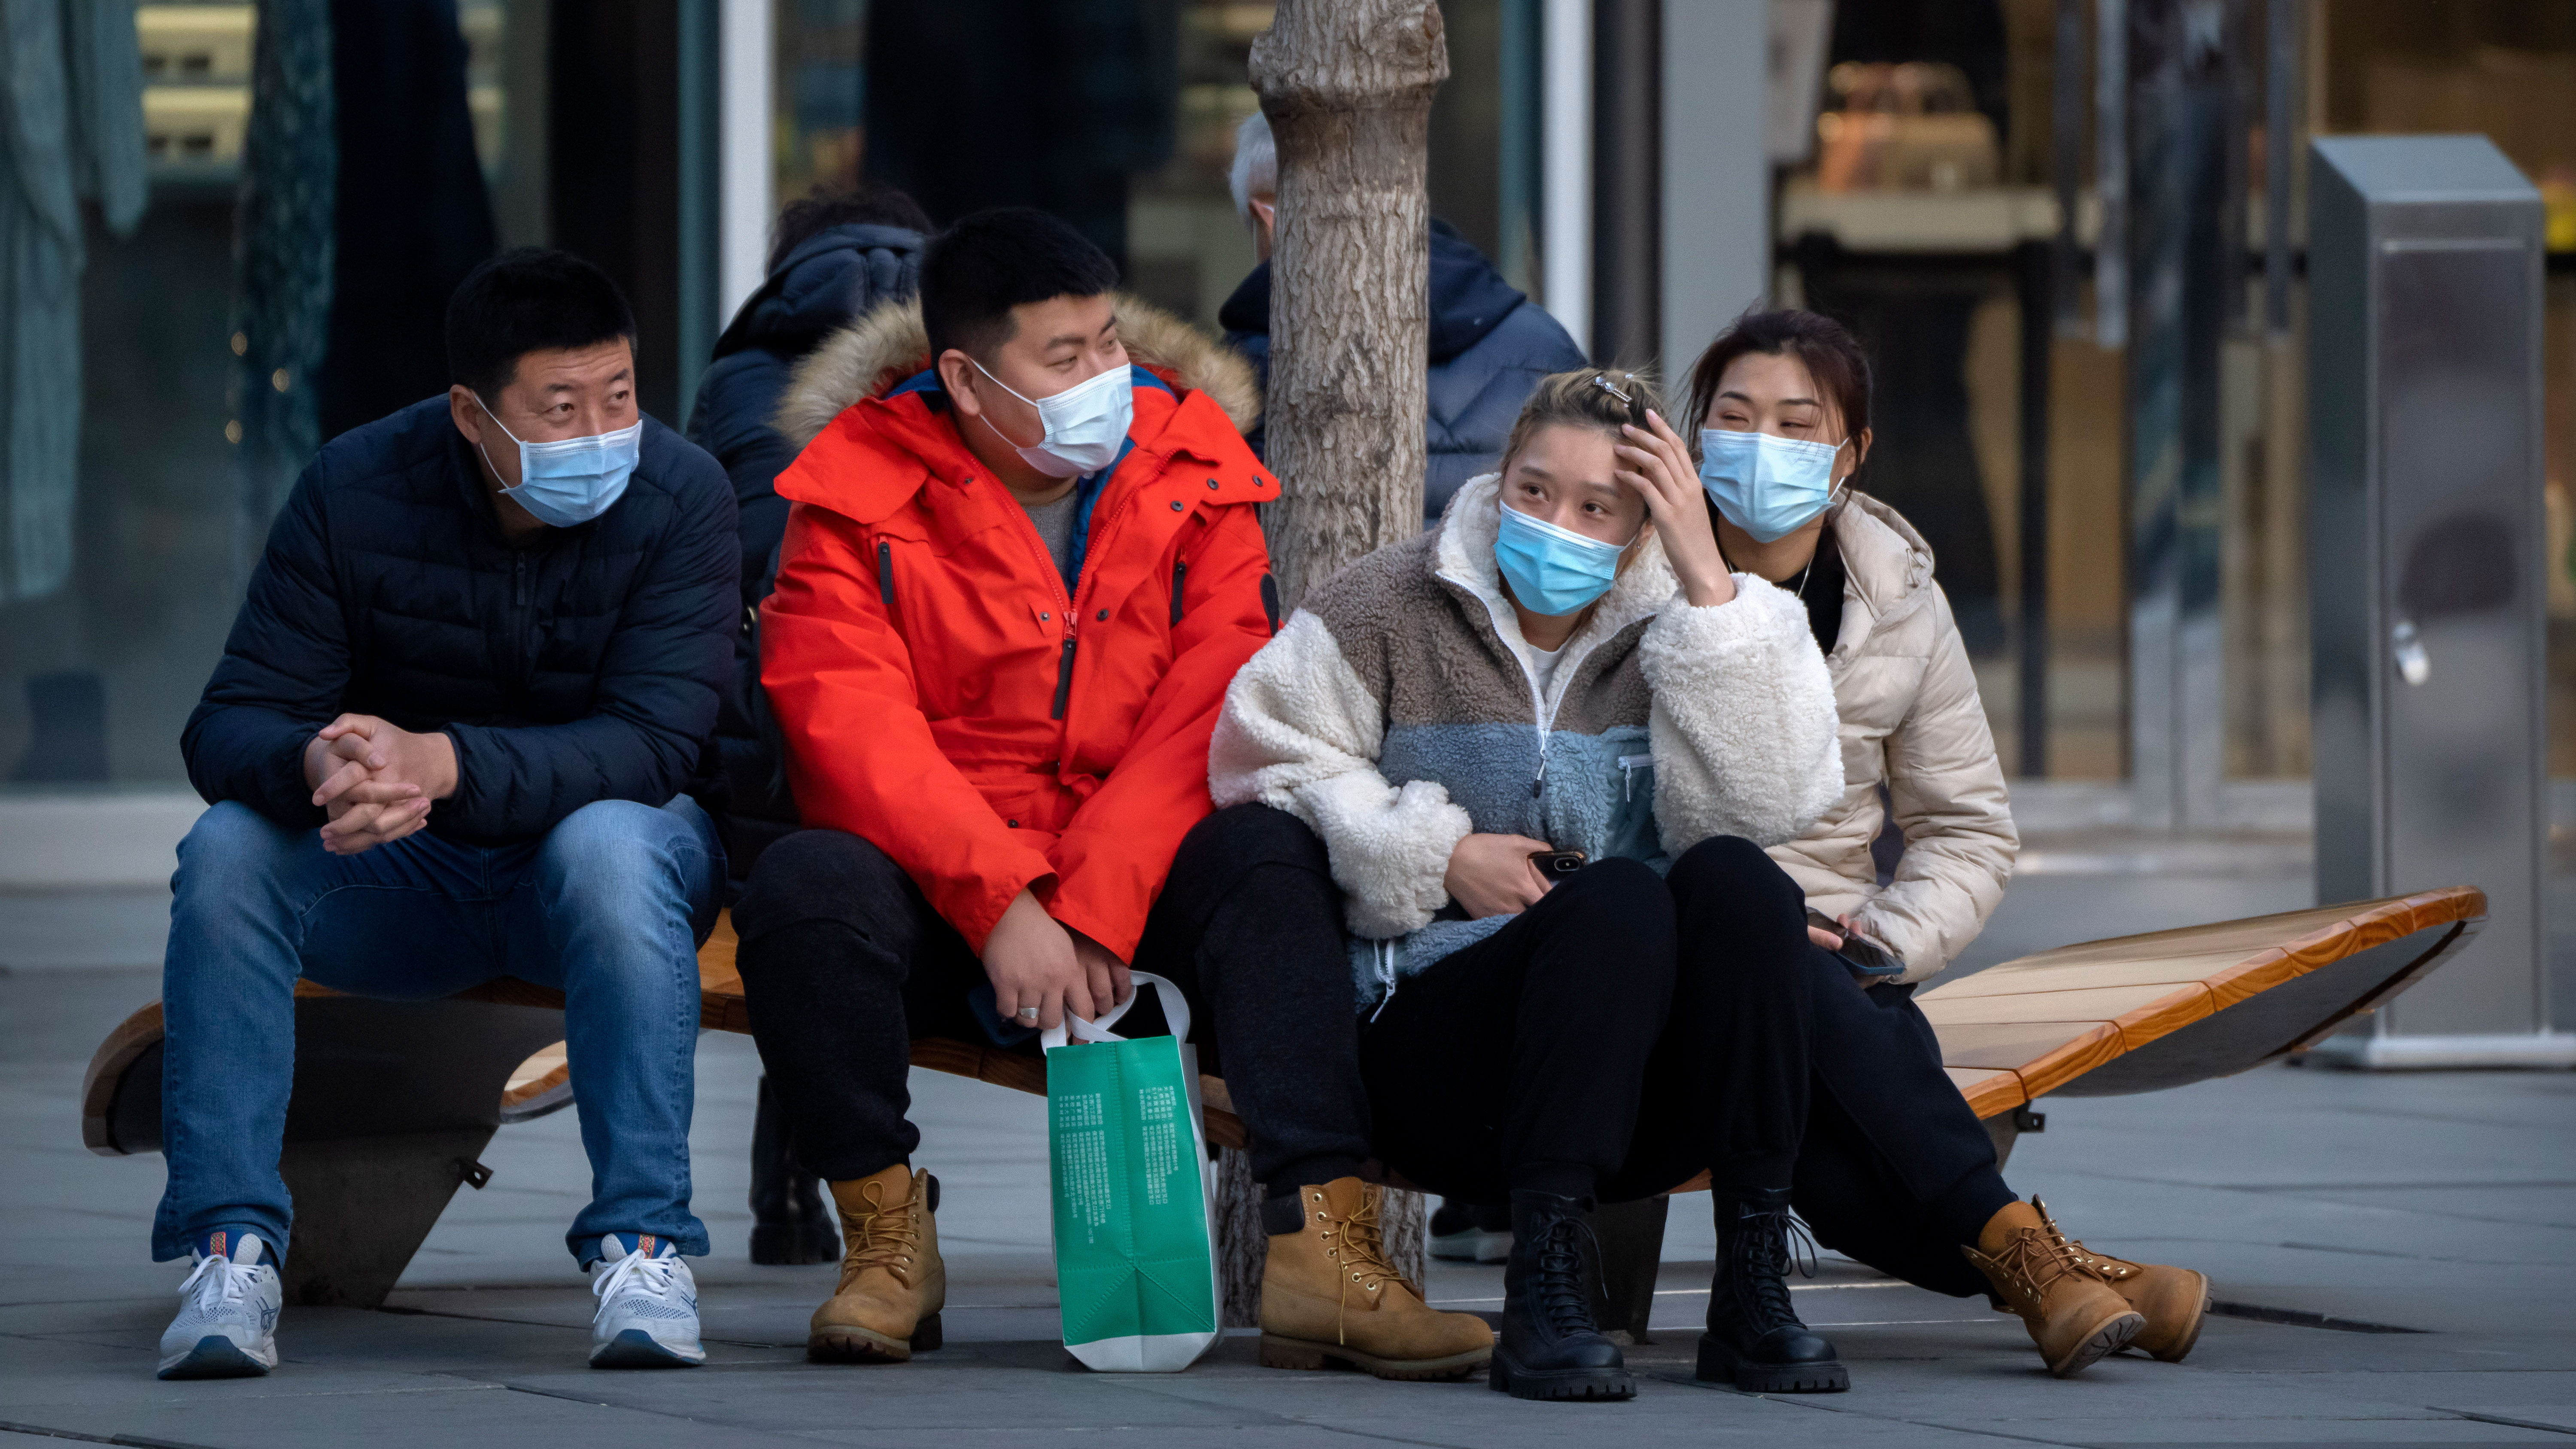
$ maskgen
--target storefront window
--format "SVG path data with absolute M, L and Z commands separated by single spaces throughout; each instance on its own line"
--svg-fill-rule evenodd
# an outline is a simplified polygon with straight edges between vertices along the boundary
M 245 391 L 311 386 L 310 379 L 255 371 L 237 218 L 251 131 L 260 18 L 255 5 L 171 3 L 136 8 L 148 205 L 131 235 L 118 237 L 85 205 L 85 266 L 80 277 L 80 433 L 70 557 L 58 587 L 0 603 L 0 778 L 17 788 L 169 787 L 185 781 L 178 738 L 226 636 L 273 506 L 243 464 Z M 542 239 L 543 126 L 511 124 L 542 109 L 511 111 L 513 42 L 542 44 L 543 7 L 465 0 L 455 10 L 459 39 L 443 44 L 409 30 L 375 58 L 424 90 L 461 98 L 476 154 L 429 202 L 461 226 L 454 256 L 406 251 L 403 237 L 339 247 L 338 293 L 392 299 L 366 332 L 371 353 L 399 353 L 444 376 L 435 318 L 452 276 L 487 254 L 485 194 L 518 179 L 531 199 L 508 216 L 510 241 Z M 382 169 L 418 166 L 431 148 L 407 147 L 378 132 L 340 165 L 378 168 L 369 178 L 429 195 L 431 183 Z M 384 374 L 403 402 L 438 386 L 417 370 Z M 336 78 L 336 84 L 383 93 L 384 75 Z M 521 66 L 543 59 L 520 49 Z

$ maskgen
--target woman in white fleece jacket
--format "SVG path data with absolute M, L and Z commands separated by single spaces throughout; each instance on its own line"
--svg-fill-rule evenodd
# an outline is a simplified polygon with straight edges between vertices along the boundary
M 1285 811 L 1319 835 L 1345 902 L 1370 1146 L 1390 1171 L 1466 1202 L 1509 1203 L 1514 1235 L 1493 1384 L 1530 1397 L 1619 1397 L 1631 1391 L 1617 1350 L 1595 1331 L 1580 1241 L 1592 1201 L 1644 1198 L 1711 1171 L 1722 1245 L 1699 1374 L 1761 1392 L 1837 1390 L 1849 1382 L 1830 1345 L 1798 1323 L 1786 1288 L 1792 1200 L 1834 1247 L 1923 1285 L 1962 1294 L 1991 1286 L 1959 1251 L 2014 1200 L 1984 1131 L 1943 1071 L 1931 1029 L 1903 990 L 1870 991 L 1808 931 L 1802 891 L 1764 851 L 1800 836 L 1843 796 L 1832 683 L 1795 594 L 1725 564 L 1699 471 L 1638 378 L 1585 371 L 1546 379 L 1528 404 L 1498 473 L 1466 484 L 1431 535 L 1377 552 L 1322 584 L 1233 682 L 1211 746 L 1211 790 L 1219 805 Z M 2092 1307 L 2133 1333 L 2139 1317 L 2098 1281 Z M 1319 966 L 1281 961 L 1282 982 Z

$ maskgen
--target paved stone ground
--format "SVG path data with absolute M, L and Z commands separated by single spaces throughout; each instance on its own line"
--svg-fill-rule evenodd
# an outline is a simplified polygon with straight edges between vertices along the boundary
M 79 1069 L 107 1027 L 158 989 L 151 970 L 93 968 L 0 974 L 0 1446 L 73 1440 L 186 1446 L 435 1445 L 1038 1445 L 1562 1444 L 1570 1434 L 1636 1443 L 1833 1445 L 2568 1444 L 2576 1433 L 2576 1075 L 2363 1076 L 2278 1068 L 2151 1097 L 2051 1100 L 2047 1133 L 2022 1139 L 2008 1176 L 2098 1246 L 2210 1270 L 2225 1304 L 2184 1366 L 2122 1356 L 2069 1383 L 2048 1378 L 2013 1319 L 1898 1284 L 1831 1256 L 1797 1294 L 1806 1318 L 1835 1337 L 1855 1377 L 1849 1394 L 1773 1401 L 1693 1384 L 1689 1356 L 1714 1243 L 1702 1197 L 1677 1199 L 1640 1399 L 1619 1407 L 1522 1404 L 1471 1384 L 1414 1385 L 1262 1370 L 1239 1335 L 1183 1376 L 1094 1376 L 1058 1348 L 1045 1224 L 1042 1114 L 1037 1100 L 926 1073 L 915 1076 L 926 1163 L 946 1182 L 942 1232 L 952 1276 L 947 1348 L 900 1369 L 803 1363 L 802 1325 L 832 1270 L 750 1266 L 743 1157 L 757 1064 L 745 1040 L 708 1036 L 699 1053 L 698 1202 L 717 1249 L 698 1264 L 711 1364 L 688 1373 L 605 1374 L 582 1367 L 590 1299 L 559 1243 L 587 1184 L 571 1113 L 503 1131 L 484 1158 L 497 1172 L 486 1191 L 461 1192 L 385 1311 L 288 1310 L 283 1369 L 265 1380 L 161 1385 L 149 1375 L 180 1271 L 143 1260 L 160 1161 L 90 1157 L 76 1136 Z M 2018 884 L 1971 966 L 2061 941 L 2305 904 L 2304 878 L 2260 871 L 2199 880 L 2035 876 Z M 1499 1307 L 1500 1270 L 1443 1267 L 1430 1280 L 1433 1297 L 1467 1309 Z

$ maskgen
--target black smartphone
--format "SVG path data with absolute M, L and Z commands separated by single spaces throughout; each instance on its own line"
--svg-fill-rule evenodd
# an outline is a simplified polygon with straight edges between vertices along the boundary
M 1530 859 L 1542 877 L 1552 883 L 1578 872 L 1588 861 L 1585 852 L 1577 850 L 1551 850 L 1531 853 Z
M 1835 953 L 1856 971 L 1873 976 L 1894 976 L 1903 974 L 1905 966 L 1885 945 L 1849 928 L 1821 912 L 1810 908 L 1806 914 L 1807 923 L 1811 926 L 1839 936 L 1843 944 Z

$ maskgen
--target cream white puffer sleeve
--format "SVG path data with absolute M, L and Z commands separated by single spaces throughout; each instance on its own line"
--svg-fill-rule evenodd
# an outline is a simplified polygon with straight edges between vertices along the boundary
M 1937 974 L 1980 933 L 2010 879 L 2019 844 L 2006 784 L 1966 650 L 1948 603 L 1932 579 L 1931 554 L 1908 523 L 1877 499 L 1857 494 L 1837 512 L 1832 526 L 1848 572 L 1845 633 L 1832 663 L 1845 781 L 1842 799 L 1799 837 L 1770 851 L 1817 909 L 1836 916 L 1851 914 L 1864 930 L 1886 942 L 1908 966 L 1903 981 L 1919 982 Z M 1907 842 L 1891 883 L 1879 888 L 1870 844 L 1891 815 Z

